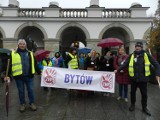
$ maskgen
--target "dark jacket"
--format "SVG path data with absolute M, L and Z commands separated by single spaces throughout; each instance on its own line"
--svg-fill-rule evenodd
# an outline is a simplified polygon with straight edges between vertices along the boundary
M 29 54 L 29 66 L 30 64 L 29 69 L 29 73 L 28 77 L 33 78 L 34 76 L 35 75 L 31 73 L 32 69 L 31 71 L 31 55 Z M 34 64 L 35 70 L 39 75 L 41 73 L 40 68 L 39 70 L 37 62 L 34 56 Z M 12 71 L 12 57 L 10 54 L 10 65 L 9 72 L 11 75 Z M 15 76 L 14 79 L 21 79 L 19 78 L 23 77 L 23 72 L 22 75 Z M 17 52 L 19 55 L 20 50 L 18 48 L 17 51 L 14 52 Z M 29 53 L 29 51 L 27 52 Z
M 145 70 L 144 59 L 144 55 L 145 51 L 142 51 L 140 55 L 139 56 L 138 58 L 137 56 L 137 62 L 134 61 L 134 67 L 133 65 L 134 69 L 134 76 L 129 78 L 132 78 L 130 79 L 136 82 L 147 82 L 149 80 L 149 76 L 145 76 Z M 160 66 L 158 62 L 151 56 L 148 54 L 147 53 L 150 63 L 155 67 L 156 71 L 156 76 L 160 76 Z M 123 69 L 129 66 L 129 64 L 131 57 L 132 54 L 130 54 L 128 58 L 126 60 L 124 64 L 117 69 L 118 71 L 118 72 Z M 134 51 L 133 55 L 134 53 L 134 58 L 136 58 L 136 55 Z
M 113 57 L 109 58 L 110 59 L 105 59 L 105 58 L 103 55 L 100 59 L 100 69 L 99 67 L 100 71 L 114 71 L 114 61 Z
M 99 60 L 100 59 L 96 58 L 93 60 L 92 61 L 91 57 L 87 57 L 86 59 L 86 63 L 85 67 L 86 71 L 88 68 L 93 68 L 93 70 L 98 70 L 99 66 Z

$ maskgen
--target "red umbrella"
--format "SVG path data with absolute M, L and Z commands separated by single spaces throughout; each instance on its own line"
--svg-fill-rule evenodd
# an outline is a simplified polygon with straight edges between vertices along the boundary
M 50 53 L 50 51 L 41 49 L 41 50 L 36 51 L 34 54 L 37 60 L 37 61 L 41 61 L 45 56 L 45 55 Z
M 7 116 L 8 118 L 9 106 L 9 85 L 10 79 L 9 79 L 5 82 L 6 84 L 5 88 L 6 102 L 6 108 Z M 6 78 L 8 75 L 9 68 L 10 60 L 11 59 L 8 59 L 7 67 L 6 72 Z
M 124 44 L 120 39 L 116 38 L 104 38 L 106 39 L 102 39 L 102 41 L 101 41 L 96 45 L 104 48 L 106 47 L 119 46 Z
M 5 94 L 6 96 L 6 108 L 7 116 L 8 118 L 9 106 L 9 85 L 8 84 L 10 83 L 6 82 Z

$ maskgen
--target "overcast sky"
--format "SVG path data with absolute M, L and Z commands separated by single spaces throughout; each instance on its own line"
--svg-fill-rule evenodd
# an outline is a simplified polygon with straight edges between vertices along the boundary
M 82 8 L 89 7 L 90 4 L 90 0 L 18 0 L 21 8 L 36 8 L 47 7 L 49 6 L 49 2 L 54 1 L 58 2 L 60 7 L 65 8 Z M 140 4 L 144 7 L 150 7 L 150 8 L 147 12 L 148 15 L 155 14 L 155 12 L 157 8 L 158 0 L 99 0 L 99 3 L 100 7 L 111 8 L 130 8 L 131 4 L 135 2 L 141 3 Z M 0 0 L 0 4 L 3 6 L 8 6 L 8 1 L 10 0 Z

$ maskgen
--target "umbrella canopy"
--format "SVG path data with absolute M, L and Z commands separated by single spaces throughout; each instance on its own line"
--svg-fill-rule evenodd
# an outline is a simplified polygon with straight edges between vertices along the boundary
M 11 51 L 11 50 L 3 48 L 0 48 L 0 54 L 7 53 L 5 54 L 9 54 Z
M 85 48 L 79 48 L 78 51 L 79 55 L 81 53 L 88 54 L 91 50 L 91 48 L 83 47 Z
M 104 38 L 106 39 L 102 39 L 102 41 L 101 41 L 96 45 L 104 48 L 106 47 L 119 46 L 124 44 L 120 39 L 116 38 Z
M 50 53 L 50 51 L 46 50 L 42 50 L 44 49 L 40 50 L 39 50 L 34 53 L 35 57 L 36 57 L 37 61 L 41 61 L 45 56 L 45 55 Z

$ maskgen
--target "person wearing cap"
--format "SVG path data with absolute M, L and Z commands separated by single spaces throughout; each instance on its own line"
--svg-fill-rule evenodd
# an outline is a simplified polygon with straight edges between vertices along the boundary
M 35 99 L 33 83 L 34 75 L 35 71 L 39 74 L 41 73 L 39 69 L 38 68 L 36 60 L 32 52 L 27 49 L 26 45 L 26 41 L 23 39 L 19 39 L 18 44 L 18 46 L 16 50 L 11 52 L 10 59 L 10 71 L 9 71 L 12 75 L 16 82 L 16 83 L 18 90 L 20 103 L 21 105 L 19 110 L 21 111 L 19 112 L 24 112 L 26 108 L 25 93 L 25 86 L 26 86 L 28 94 L 29 101 L 29 105 L 31 109 L 31 110 L 35 111 L 37 108 L 35 104 Z M 8 76 L 7 78 L 6 76 L 4 80 L 8 80 Z
M 73 47 L 71 47 L 70 50 L 66 56 L 65 61 L 65 66 L 69 69 L 78 69 L 79 67 L 78 59 L 77 54 L 77 48 Z M 76 95 L 77 95 L 78 91 L 79 90 L 70 90 L 68 89 L 69 94 L 73 94 L 72 93 Z
M 71 47 L 70 50 L 70 51 L 67 55 L 65 61 L 66 66 L 70 69 L 78 69 L 78 62 L 77 51 L 75 47 Z
M 156 69 L 156 77 L 158 81 L 160 74 L 160 66 L 158 62 L 151 56 L 143 50 L 143 43 L 141 42 L 137 42 L 135 45 L 135 51 L 131 54 L 129 56 L 126 60 L 123 65 L 121 65 L 118 69 L 114 71 L 115 73 L 119 72 L 125 68 L 128 67 L 129 74 L 131 82 L 131 104 L 129 108 L 129 111 L 134 111 L 135 109 L 136 96 L 136 92 L 137 88 L 139 88 L 141 93 L 141 97 L 142 111 L 146 114 L 150 116 L 151 116 L 151 114 L 147 107 L 147 82 L 149 81 L 149 77 L 151 73 L 150 68 L 151 63 Z

